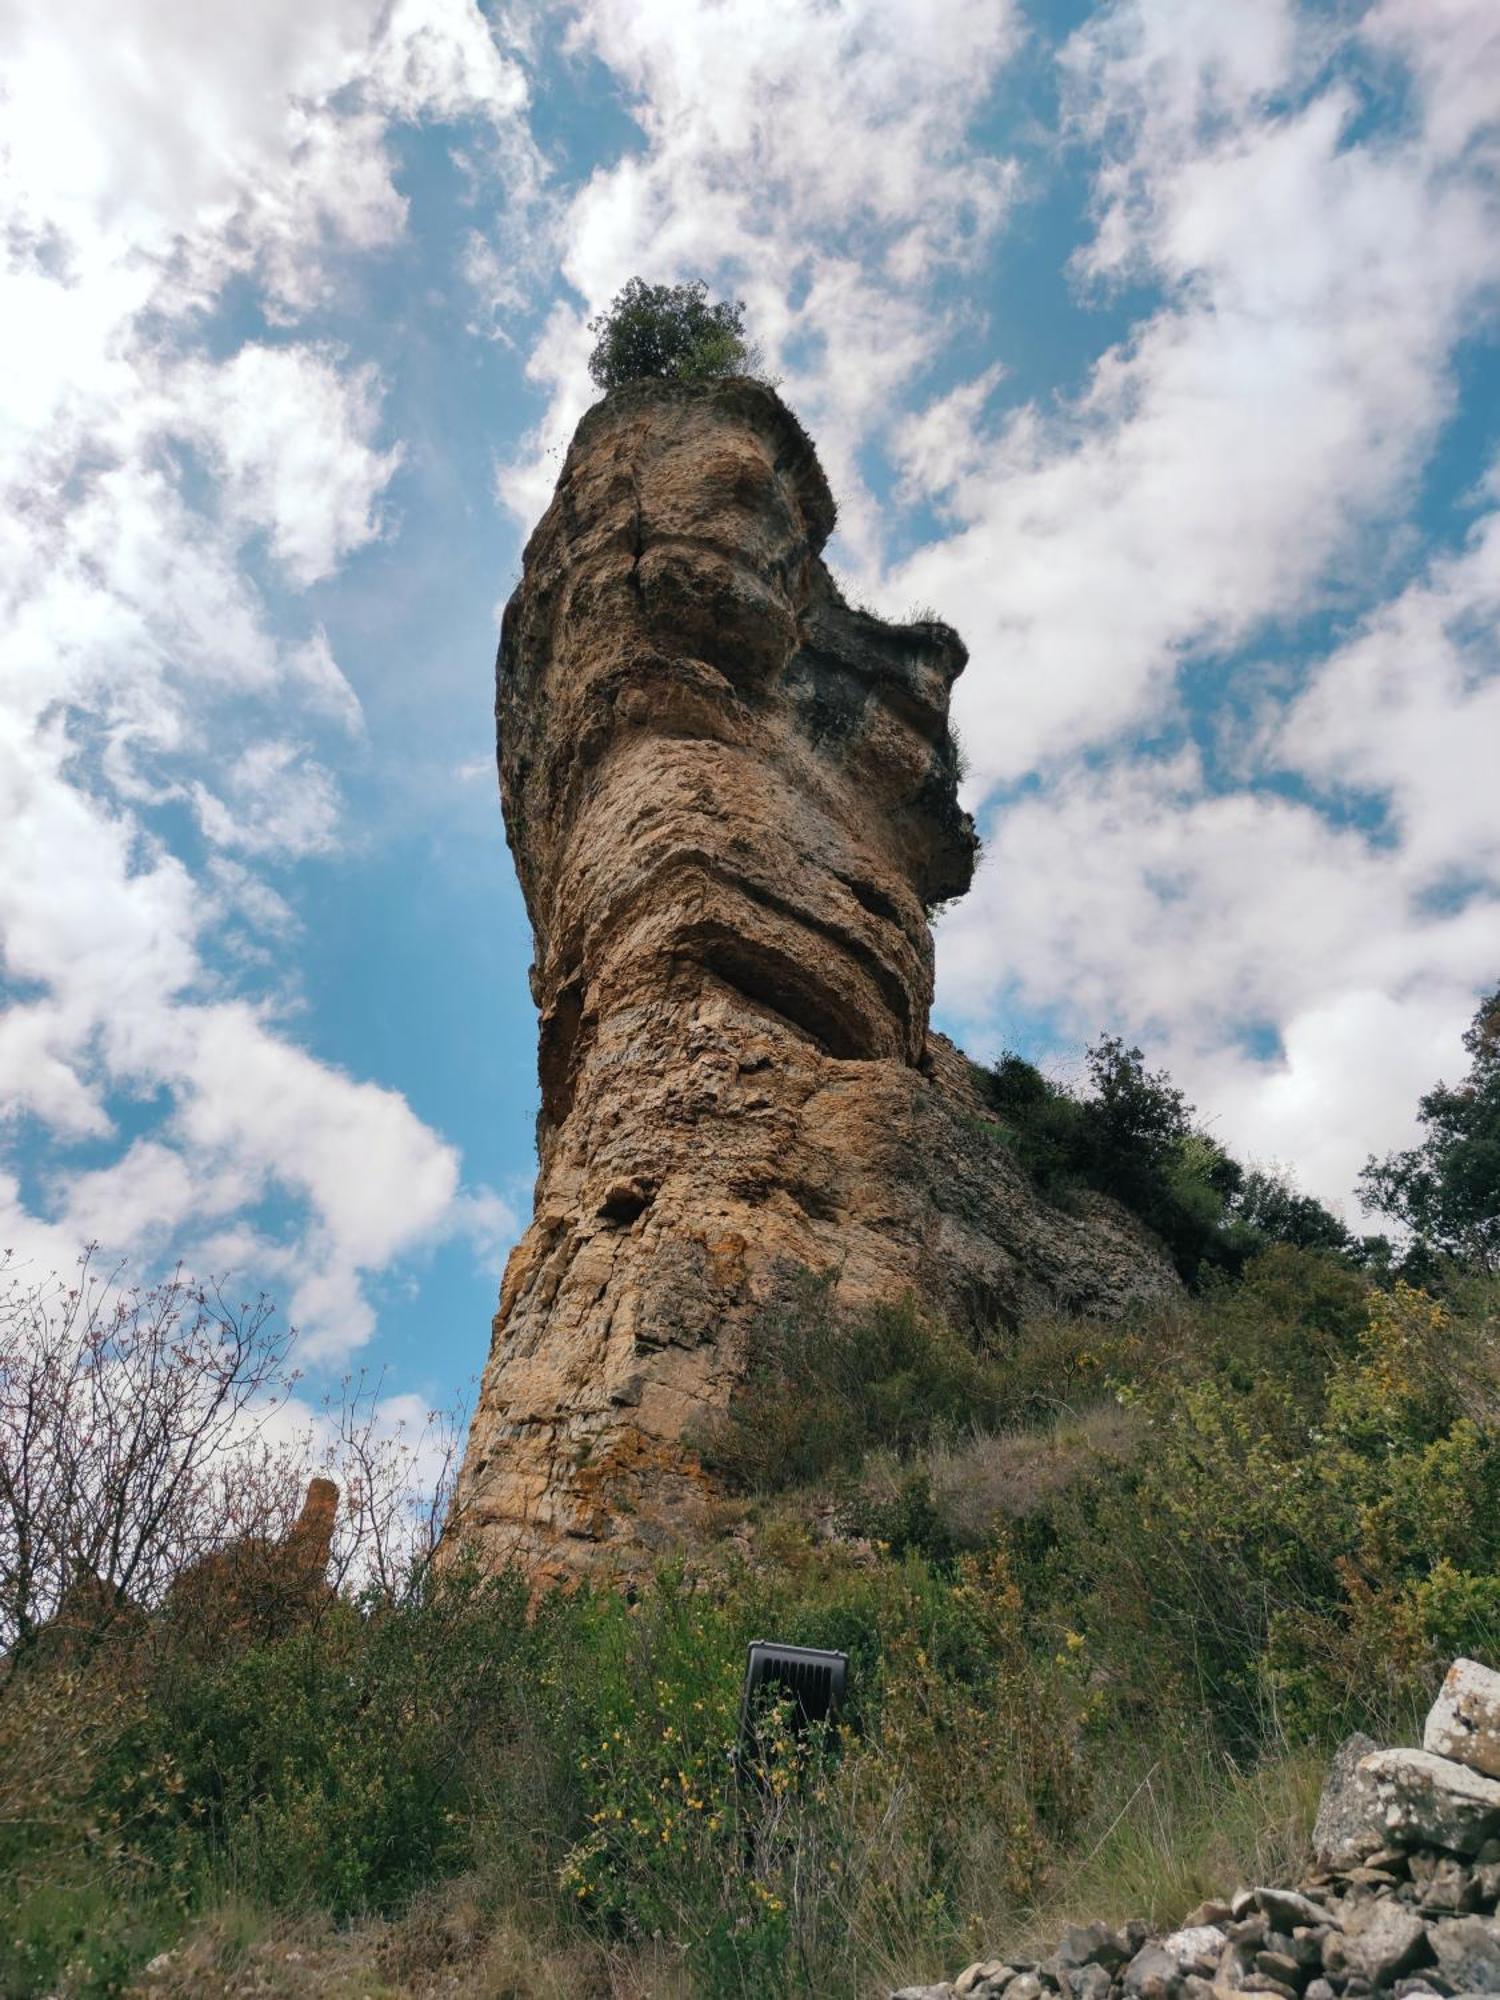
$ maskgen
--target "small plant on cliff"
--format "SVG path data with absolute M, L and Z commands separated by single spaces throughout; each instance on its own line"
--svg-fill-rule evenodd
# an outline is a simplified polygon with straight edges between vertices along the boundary
M 634 379 L 659 378 L 693 381 L 752 371 L 755 359 L 743 333 L 744 302 L 711 302 L 701 279 L 678 285 L 650 285 L 638 277 L 628 283 L 605 312 L 588 323 L 597 340 L 588 363 L 593 381 L 606 392 Z

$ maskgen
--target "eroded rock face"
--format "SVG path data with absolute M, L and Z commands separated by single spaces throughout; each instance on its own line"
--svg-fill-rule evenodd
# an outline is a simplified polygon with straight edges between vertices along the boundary
M 757 1306 L 792 1266 L 835 1271 L 845 1301 L 915 1292 L 964 1326 L 992 1328 L 1037 1305 L 1111 1314 L 1176 1282 L 1159 1251 L 1123 1213 L 1100 1200 L 1076 1216 L 1045 1207 L 1010 1163 L 958 1051 L 928 1030 L 933 952 L 926 910 L 970 885 L 977 841 L 958 800 L 947 700 L 967 655 L 945 624 L 888 625 L 845 604 L 819 557 L 835 511 L 810 441 L 771 390 L 736 379 L 697 387 L 644 382 L 612 394 L 582 421 L 504 619 L 496 688 L 505 823 L 534 931 L 542 1100 L 535 1218 L 510 1258 L 458 1497 L 464 1531 L 488 1557 L 566 1573 L 615 1554 L 630 1559 L 671 1534 L 703 1490 L 686 1436 L 730 1394 Z

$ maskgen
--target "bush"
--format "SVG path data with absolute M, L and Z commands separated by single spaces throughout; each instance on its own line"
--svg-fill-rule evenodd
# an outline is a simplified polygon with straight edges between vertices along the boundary
M 708 1426 L 697 1442 L 706 1465 L 737 1491 L 768 1493 L 850 1472 L 870 1450 L 885 1447 L 904 1457 L 938 1433 L 1001 1422 L 1011 1393 L 1007 1370 L 998 1356 L 982 1353 L 944 1323 L 921 1312 L 913 1298 L 857 1313 L 836 1305 L 831 1280 L 802 1275 L 790 1278 L 749 1330 L 746 1372 L 723 1419 Z
M 1367 1293 L 1362 1327 L 1351 1344 L 1342 1328 L 1294 1375 L 1270 1358 L 1237 1382 L 1208 1366 L 1190 1380 L 1159 1385 L 1144 1398 L 1150 1441 L 1123 1478 L 1087 1507 L 1061 1504 L 1048 1566 L 1073 1576 L 1102 1645 L 1143 1691 L 1213 1713 L 1231 1742 L 1261 1742 L 1273 1712 L 1311 1734 L 1397 1711 L 1431 1686 L 1456 1643 L 1493 1649 L 1492 1596 L 1483 1586 L 1500 1559 L 1500 1439 L 1491 1420 L 1498 1352 L 1494 1322 L 1458 1326 L 1441 1305 L 1407 1287 Z M 1317 1286 L 1306 1312 L 1286 1321 L 1281 1346 L 1315 1323 Z
M 1089 1091 L 1075 1096 L 1014 1053 L 1004 1053 L 989 1072 L 978 1072 L 989 1105 L 1003 1124 L 1009 1146 L 1043 1193 L 1064 1204 L 1076 1190 L 1091 1189 L 1108 1195 L 1138 1215 L 1165 1243 L 1183 1277 L 1196 1284 L 1213 1272 L 1236 1272 L 1259 1250 L 1274 1241 L 1357 1254 L 1347 1230 L 1325 1206 L 1262 1169 L 1248 1173 L 1194 1121 L 1194 1108 L 1164 1072 L 1147 1071 L 1142 1051 L 1106 1034 L 1086 1052 Z M 1373 1239 L 1359 1251 L 1363 1261 L 1377 1255 L 1384 1239 Z
M 587 1587 L 534 1599 L 523 1579 L 421 1568 L 410 1588 L 351 1587 L 298 1629 L 208 1647 L 174 1616 L 105 1632 L 87 1661 L 38 1653 L 0 1679 L 0 1992 L 96 1996 L 128 1989 L 135 1967 L 229 1901 L 284 1944 L 287 1924 L 326 1911 L 359 1930 L 358 1966 L 438 1952 L 458 1994 L 499 1990 L 485 1939 L 527 1970 L 516 1990 L 578 1989 L 853 1996 L 1055 1935 L 1063 1918 L 1144 1914 L 1166 1922 L 1236 1878 L 1292 1872 L 1325 1750 L 1351 1722 L 1398 1735 L 1452 1653 L 1500 1647 L 1500 1294 L 1492 1281 L 1441 1302 L 1403 1285 L 1384 1292 L 1333 1253 L 1273 1244 L 1231 1277 L 1111 1328 L 1057 1318 L 1020 1329 L 1004 1353 L 973 1348 L 917 1309 L 840 1314 L 825 1283 L 793 1283 L 766 1321 L 747 1388 L 714 1441 L 745 1490 L 733 1545 L 703 1545 L 628 1593 Z M 851 1701 L 836 1730 L 806 1735 L 769 1716 L 751 1769 L 735 1762 L 745 1643 L 767 1636 L 849 1652 Z M 829 1484 L 842 1514 L 874 1539 L 854 1542 L 830 1525 Z M 361 1970 L 350 1991 L 409 1991 Z
M 678 285 L 650 285 L 635 277 L 619 292 L 608 311 L 588 322 L 597 339 L 588 364 L 593 381 L 605 392 L 640 378 L 661 378 L 693 381 L 753 371 L 753 355 L 743 336 L 744 302 L 710 302 L 702 280 Z

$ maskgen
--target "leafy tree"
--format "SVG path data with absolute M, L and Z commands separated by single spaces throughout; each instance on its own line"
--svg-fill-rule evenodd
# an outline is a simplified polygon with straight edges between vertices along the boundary
M 1261 1169 L 1248 1170 L 1233 1203 L 1234 1219 L 1251 1227 L 1270 1240 L 1303 1249 L 1345 1251 L 1353 1247 L 1350 1233 L 1342 1222 L 1316 1198 L 1302 1193 L 1284 1178 Z
M 1500 990 L 1499 986 L 1482 1000 L 1462 1043 L 1472 1059 L 1467 1077 L 1456 1087 L 1441 1082 L 1419 1100 L 1418 1115 L 1426 1134 L 1418 1146 L 1377 1161 L 1372 1155 L 1360 1176 L 1362 1204 L 1406 1224 L 1415 1240 L 1407 1262 L 1420 1272 L 1443 1257 L 1486 1275 L 1500 1274 Z
M 588 323 L 597 340 L 588 364 L 593 381 L 606 391 L 640 378 L 661 378 L 691 381 L 751 371 L 754 357 L 743 335 L 744 302 L 710 302 L 701 279 L 678 285 L 649 285 L 637 276 L 616 297 L 608 311 Z
M 1356 1242 L 1329 1209 L 1263 1169 L 1248 1171 L 1195 1122 L 1195 1109 L 1165 1071 L 1148 1071 L 1141 1050 L 1112 1035 L 1104 1035 L 1087 1052 L 1088 1094 L 1073 1095 L 1014 1053 L 1004 1053 L 985 1078 L 986 1096 L 1007 1129 L 1007 1143 L 1044 1193 L 1065 1198 L 1069 1188 L 1090 1188 L 1108 1194 L 1136 1213 L 1166 1244 L 1183 1276 L 1196 1281 L 1212 1270 L 1235 1273 L 1271 1243 L 1335 1252 L 1349 1262 L 1378 1268 L 1389 1247 L 1382 1237 Z
M 1099 1185 L 1131 1204 L 1150 1198 L 1194 1133 L 1193 1107 L 1164 1071 L 1148 1072 L 1140 1048 L 1126 1046 L 1120 1037 L 1105 1035 L 1085 1053 L 1092 1093 L 1084 1102 L 1086 1130 Z

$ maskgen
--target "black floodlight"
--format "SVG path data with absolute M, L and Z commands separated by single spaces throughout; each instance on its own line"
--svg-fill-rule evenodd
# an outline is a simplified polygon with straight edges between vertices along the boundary
M 742 1700 L 740 1733 L 742 1745 L 749 1747 L 754 1712 L 760 1697 L 789 1698 L 794 1705 L 796 1726 L 835 1720 L 844 1700 L 847 1682 L 848 1656 L 841 1652 L 758 1641 L 749 1643 Z

